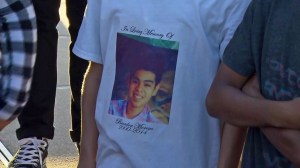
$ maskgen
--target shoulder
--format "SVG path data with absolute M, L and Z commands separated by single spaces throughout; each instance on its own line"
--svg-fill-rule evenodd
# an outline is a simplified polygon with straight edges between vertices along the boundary
M 254 12 L 258 12 L 266 14 L 269 13 L 269 12 L 274 4 L 278 3 L 279 1 L 283 1 L 281 0 L 277 1 L 279 0 L 253 0 L 250 5 L 250 9 L 251 7 Z
M 125 100 L 111 100 L 108 113 L 111 114 L 116 115 L 123 116 L 123 112 L 126 111 L 127 103 L 127 101 Z
M 110 105 L 111 106 L 113 106 L 118 107 L 123 106 L 127 104 L 127 100 L 111 100 Z

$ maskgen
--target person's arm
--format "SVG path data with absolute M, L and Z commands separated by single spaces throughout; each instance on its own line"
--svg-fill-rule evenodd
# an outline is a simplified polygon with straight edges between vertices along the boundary
M 285 129 L 280 128 L 264 127 L 266 128 L 261 128 L 261 129 L 264 134 L 269 140 L 285 157 L 292 162 L 295 166 L 300 168 L 300 132 L 299 130 Z
M 245 77 L 237 73 L 231 69 L 222 62 L 215 79 L 211 87 L 206 100 L 207 109 L 210 115 L 214 117 L 217 117 L 226 122 L 239 126 L 259 126 L 257 127 L 267 126 L 289 128 L 293 128 L 297 129 L 300 128 L 300 114 L 298 111 L 300 104 L 294 103 L 291 101 L 273 101 L 265 99 L 256 98 L 248 95 L 242 92 L 242 88 L 245 83 L 248 79 L 248 77 Z
M 300 167 L 300 132 L 299 130 L 287 129 L 271 127 L 262 127 L 261 129 L 264 134 L 273 145 L 286 157 L 297 167 Z M 255 97 L 260 99 L 264 99 L 260 92 L 260 88 L 259 83 L 256 77 L 253 77 L 243 88 L 243 92 L 250 96 Z
M 247 131 L 247 127 L 238 127 L 225 123 L 223 128 L 222 135 L 221 145 L 219 161 L 218 166 L 218 168 L 237 168 L 239 164 L 240 159 L 244 144 L 245 136 Z
M 37 36 L 36 21 L 35 13 L 31 1 L 27 0 L 19 1 L 1 0 L 0 5 L 0 74 L 0 130 L 7 126 L 11 121 L 17 117 L 28 100 L 30 87 L 36 55 Z M 25 47 L 19 47 L 21 46 L 27 46 Z
M 99 133 L 96 126 L 95 115 L 96 103 L 97 97 L 102 75 L 103 65 L 91 62 L 88 69 L 84 79 L 83 87 L 82 92 L 82 126 L 81 147 L 78 168 L 96 168 L 96 155 L 98 147 L 97 141 Z

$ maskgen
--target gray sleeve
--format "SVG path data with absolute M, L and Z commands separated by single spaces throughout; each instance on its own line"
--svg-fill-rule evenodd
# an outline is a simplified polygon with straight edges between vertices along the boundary
M 254 60 L 251 49 L 251 33 L 253 17 L 253 2 L 251 2 L 247 10 L 241 23 L 234 34 L 233 38 L 231 40 L 225 50 L 224 53 L 222 61 L 234 71 L 244 76 L 248 76 L 252 75 L 255 71 L 255 67 Z

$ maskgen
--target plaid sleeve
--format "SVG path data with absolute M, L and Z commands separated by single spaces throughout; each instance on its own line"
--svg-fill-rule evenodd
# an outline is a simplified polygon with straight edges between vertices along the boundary
M 0 0 L 0 47 L 0 120 L 11 120 L 17 117 L 22 108 L 26 103 L 29 97 L 29 93 L 33 72 L 34 62 L 35 64 L 36 50 L 37 34 L 35 13 L 32 4 L 31 0 Z

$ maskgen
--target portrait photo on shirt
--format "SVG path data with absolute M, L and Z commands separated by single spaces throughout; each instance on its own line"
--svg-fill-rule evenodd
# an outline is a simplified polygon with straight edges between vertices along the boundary
M 112 95 L 108 113 L 112 115 L 142 122 L 168 124 L 171 116 L 171 107 L 174 82 L 176 71 L 176 67 L 179 43 L 175 41 L 171 41 L 139 36 L 121 33 L 117 33 L 116 58 L 116 72 Z

